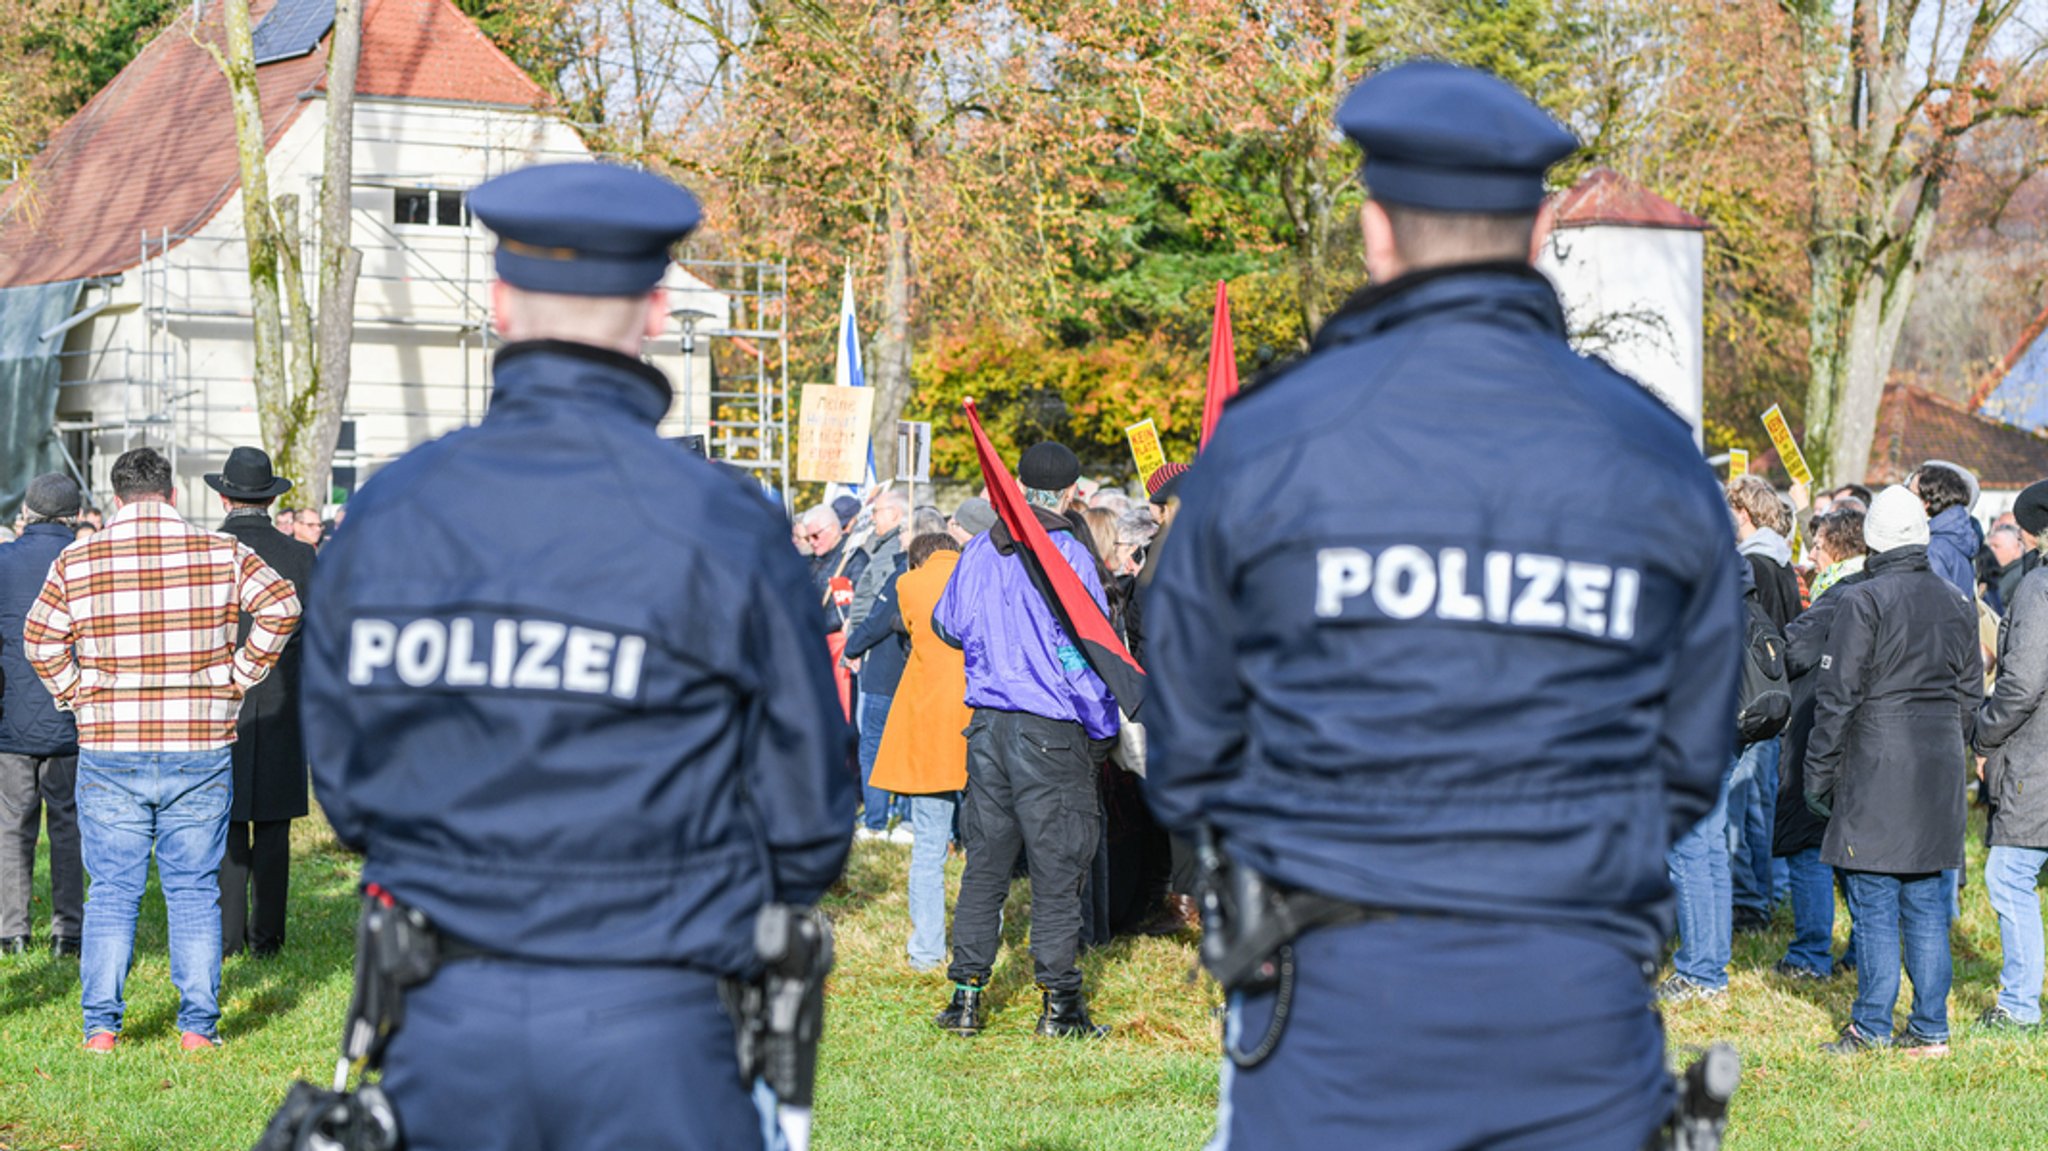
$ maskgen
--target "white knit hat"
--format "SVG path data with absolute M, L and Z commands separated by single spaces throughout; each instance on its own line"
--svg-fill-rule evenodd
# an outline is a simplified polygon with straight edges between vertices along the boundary
M 1865 541 L 1871 553 L 1879 553 L 1913 545 L 1926 546 L 1929 541 L 1928 517 L 1920 498 L 1903 486 L 1893 485 L 1877 493 L 1866 514 L 1864 526 Z

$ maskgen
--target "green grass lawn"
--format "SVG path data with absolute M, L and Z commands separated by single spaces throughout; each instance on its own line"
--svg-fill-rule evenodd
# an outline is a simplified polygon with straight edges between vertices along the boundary
M 1006 947 L 994 982 L 995 1022 L 981 1038 L 965 1042 L 934 1031 L 927 1021 L 950 991 L 941 977 L 912 974 L 901 958 L 907 923 L 901 886 L 907 848 L 863 843 L 830 906 L 839 925 L 840 966 L 832 985 L 815 1142 L 819 1149 L 1002 1148 L 1038 1151 L 1199 1147 L 1210 1130 L 1215 1104 L 1214 987 L 1188 981 L 1194 951 L 1184 940 L 1126 940 L 1085 959 L 1095 1009 L 1117 1034 L 1100 1043 L 1051 1043 L 1030 1036 L 1038 1008 L 1023 940 L 1025 888 L 1013 896 Z M 281 959 L 230 959 L 223 976 L 223 1048 L 195 1055 L 178 1052 L 162 907 L 153 888 L 144 909 L 124 1046 L 110 1057 L 81 1050 L 75 965 L 36 955 L 0 958 L 0 1149 L 158 1150 L 247 1148 L 293 1078 L 327 1079 L 349 984 L 354 868 L 315 819 L 297 824 L 290 946 Z M 2048 1038 L 1975 1035 L 1969 1024 L 1995 992 L 1998 952 L 1995 921 L 1973 877 L 1957 942 L 1953 1056 L 1921 1063 L 1879 1052 L 1841 1061 L 1817 1052 L 1846 1015 L 1854 984 L 1793 985 L 1767 974 L 1790 929 L 1738 939 L 1732 993 L 1718 1001 L 1684 1005 L 1669 1015 L 1674 1046 L 1731 1039 L 1745 1058 L 1729 1145 L 1763 1149 L 2039 1149 L 2048 1146 Z M 38 890 L 38 932 L 46 930 L 47 892 Z

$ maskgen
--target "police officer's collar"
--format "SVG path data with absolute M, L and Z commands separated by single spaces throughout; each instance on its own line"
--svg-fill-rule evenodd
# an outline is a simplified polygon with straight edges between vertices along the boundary
M 1354 293 L 1320 328 L 1311 344 L 1314 351 L 1358 340 L 1409 320 L 1466 304 L 1485 304 L 1523 313 L 1533 322 L 1562 336 L 1566 329 L 1561 306 L 1549 279 L 1527 262 L 1508 260 L 1448 265 L 1419 270 L 1381 284 L 1370 285 Z
M 534 340 L 507 344 L 493 357 L 493 404 L 502 399 L 535 395 L 620 404 L 652 426 L 667 414 L 674 396 L 670 383 L 660 370 L 633 357 L 608 349 L 563 340 Z

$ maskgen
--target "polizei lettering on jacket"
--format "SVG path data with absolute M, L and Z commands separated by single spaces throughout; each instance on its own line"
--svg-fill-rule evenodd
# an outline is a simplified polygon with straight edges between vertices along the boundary
M 1322 619 L 1356 618 L 1367 603 L 1383 618 L 1399 621 L 1434 619 L 1570 632 L 1620 642 L 1634 638 L 1642 575 L 1635 569 L 1544 554 L 1495 551 L 1476 553 L 1454 547 L 1433 549 L 1403 544 L 1372 551 L 1349 547 L 1318 550 L 1315 613 Z
M 441 690 L 535 692 L 630 702 L 639 700 L 647 643 L 646 637 L 553 619 L 469 614 L 456 616 L 403 619 L 360 617 L 350 623 L 347 680 L 355 686 Z

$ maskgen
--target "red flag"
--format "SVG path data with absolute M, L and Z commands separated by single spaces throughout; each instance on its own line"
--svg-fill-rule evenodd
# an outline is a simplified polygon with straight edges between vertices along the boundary
M 1215 430 L 1226 402 L 1238 392 L 1239 384 L 1233 333 L 1229 311 L 1226 284 L 1219 279 L 1216 286 L 1216 296 L 1212 325 L 1212 335 L 1200 443 L 1205 448 Z
M 963 401 L 991 504 L 1015 541 L 1030 578 L 1090 666 L 1104 682 L 1125 715 L 1136 719 L 1144 698 L 1145 673 L 1120 640 L 1105 613 L 1052 540 L 983 430 L 973 398 Z

